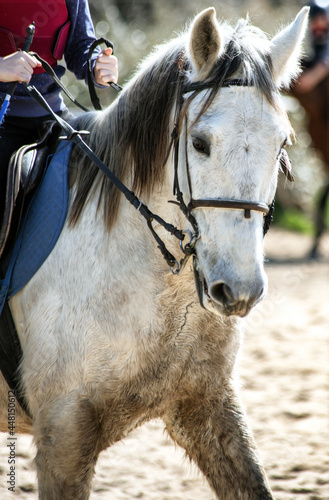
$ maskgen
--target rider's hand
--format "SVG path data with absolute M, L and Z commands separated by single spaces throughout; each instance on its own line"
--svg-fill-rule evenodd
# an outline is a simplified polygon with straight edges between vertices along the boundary
M 112 55 L 112 48 L 107 48 L 98 55 L 95 63 L 94 72 L 95 80 L 98 84 L 103 85 L 108 85 L 108 82 L 112 82 L 117 83 L 118 79 L 118 62 L 116 57 Z
M 29 83 L 30 80 L 33 73 L 34 68 L 42 66 L 41 64 L 36 58 L 29 54 L 23 51 L 18 51 L 2 58 L 0 58 L 0 81 L 5 82 L 24 82 Z

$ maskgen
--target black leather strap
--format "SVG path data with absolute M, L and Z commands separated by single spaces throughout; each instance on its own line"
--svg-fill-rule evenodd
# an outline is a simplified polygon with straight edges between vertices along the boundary
M 113 48 L 113 43 L 105 38 L 99 38 L 92 43 L 89 50 L 87 60 L 88 67 L 87 76 L 88 88 L 90 96 L 91 101 L 93 105 L 94 109 L 98 110 L 102 109 L 100 101 L 96 92 L 94 80 L 91 65 L 91 59 L 93 54 L 96 47 L 103 43 L 108 47 Z M 81 109 L 86 112 L 89 110 L 75 99 L 70 93 L 57 76 L 52 67 L 43 59 L 36 53 L 33 52 L 32 55 L 41 63 L 44 70 L 54 81 L 71 101 L 72 102 Z M 118 92 L 122 90 L 121 86 L 113 82 L 109 82 L 111 87 Z
M 250 218 L 250 211 L 260 211 L 266 215 L 269 213 L 270 207 L 264 203 L 260 202 L 254 202 L 241 200 L 223 199 L 202 199 L 196 200 L 192 199 L 189 203 L 187 207 L 189 211 L 198 208 L 224 208 L 231 209 L 244 210 L 245 214 L 245 218 Z
M 30 416 L 30 414 L 21 390 L 19 371 L 19 367 L 22 357 L 22 351 L 10 309 L 7 301 L 6 300 L 0 318 L 0 363 L 1 371 L 10 388 L 14 393 L 17 400 L 26 413 Z
M 125 197 L 141 214 L 145 218 L 154 237 L 158 243 L 159 247 L 167 262 L 172 267 L 175 260 L 173 256 L 167 249 L 152 227 L 152 221 L 155 220 L 171 234 L 181 241 L 185 238 L 183 232 L 172 225 L 166 222 L 160 217 L 149 210 L 147 206 L 142 203 L 137 196 L 122 183 L 107 167 L 97 156 L 87 144 L 83 140 L 81 135 L 90 133 L 87 131 L 80 131 L 74 130 L 72 126 L 53 112 L 49 105 L 35 87 L 25 84 L 28 93 L 48 111 L 62 128 L 66 135 L 66 137 L 59 138 L 73 141 L 97 166 L 122 193 Z
M 81 109 L 86 112 L 89 111 L 89 110 L 76 100 L 70 93 L 66 88 L 61 81 L 57 76 L 52 67 L 43 59 L 36 53 L 31 53 L 42 65 L 42 66 L 45 71 L 54 81 L 71 101 L 72 102 Z
M 114 46 L 112 42 L 103 37 L 94 41 L 90 47 L 87 60 L 88 64 L 88 71 L 87 75 L 88 87 L 91 101 L 93 105 L 96 110 L 101 110 L 102 108 L 101 104 L 96 92 L 95 87 L 92 71 L 91 64 L 91 58 L 96 47 L 104 43 L 108 48 L 112 48 L 112 54 Z M 118 92 L 122 90 L 122 87 L 117 84 L 113 82 L 109 82 L 111 87 Z
M 183 93 L 206 90 L 214 87 L 214 82 L 212 81 L 208 81 L 210 82 L 194 82 L 186 84 L 183 88 Z M 248 81 L 239 79 L 233 79 L 229 80 L 225 80 L 221 85 L 221 87 L 225 87 L 226 88 L 232 86 L 246 86 L 250 87 L 251 85 Z

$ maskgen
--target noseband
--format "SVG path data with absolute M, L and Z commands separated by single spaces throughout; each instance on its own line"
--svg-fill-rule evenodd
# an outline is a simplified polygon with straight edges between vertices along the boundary
M 263 234 L 265 235 L 268 230 L 273 217 L 274 201 L 269 205 L 262 202 L 249 201 L 245 200 L 225 199 L 221 198 L 217 199 L 193 199 L 192 186 L 187 151 L 187 133 L 185 138 L 186 160 L 186 171 L 189 189 L 190 201 L 186 204 L 181 190 L 179 185 L 178 174 L 179 146 L 180 144 L 178 126 L 183 100 L 181 96 L 176 123 L 172 135 L 172 144 L 174 144 L 174 191 L 177 201 L 171 202 L 178 205 L 186 217 L 193 227 L 194 233 L 191 237 L 191 242 L 183 248 L 183 252 L 190 255 L 199 236 L 199 231 L 197 223 L 192 211 L 198 208 L 222 208 L 232 210 L 243 210 L 245 219 L 251 218 L 251 211 L 263 212 L 264 216 Z M 196 82 L 183 87 L 182 95 L 191 92 L 197 92 L 208 89 L 213 88 L 213 83 Z M 250 86 L 250 84 L 243 80 L 236 79 L 223 82 L 222 87 L 239 86 Z M 175 272 L 180 272 L 181 265 Z

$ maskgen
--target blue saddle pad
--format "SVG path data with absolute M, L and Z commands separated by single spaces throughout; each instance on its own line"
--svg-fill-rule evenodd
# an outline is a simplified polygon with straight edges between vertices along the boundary
M 42 182 L 38 188 L 29 206 L 20 230 L 5 277 L 1 284 L 0 303 L 0 314 L 6 297 L 10 298 L 23 288 L 38 270 L 54 248 L 62 229 L 67 216 L 69 192 L 68 185 L 68 162 L 73 143 L 63 142 L 49 159 Z

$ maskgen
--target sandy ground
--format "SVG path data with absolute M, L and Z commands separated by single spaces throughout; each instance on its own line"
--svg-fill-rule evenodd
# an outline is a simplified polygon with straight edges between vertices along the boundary
M 304 236 L 272 229 L 266 239 L 266 245 L 269 261 L 266 266 L 269 278 L 269 292 L 267 298 L 249 316 L 240 364 L 241 382 L 241 394 L 276 500 L 329 500 L 329 458 L 328 405 L 329 261 L 329 235 L 321 247 L 324 257 L 320 262 L 308 262 L 303 259 L 310 247 L 310 239 Z M 98 463 L 91 496 L 92 500 L 125 500 L 137 498 L 151 500 L 211 500 L 215 498 L 196 470 L 184 457 L 182 451 L 174 446 L 165 434 L 160 421 L 154 421 L 135 431 L 126 439 L 102 454 Z M 7 435 L 1 434 L 0 439 L 0 499 L 7 500 L 16 497 L 32 500 L 37 499 L 36 477 L 32 465 L 34 450 L 30 436 L 19 436 L 16 449 L 17 465 L 17 494 L 7 491 L 6 480 L 8 465 Z

